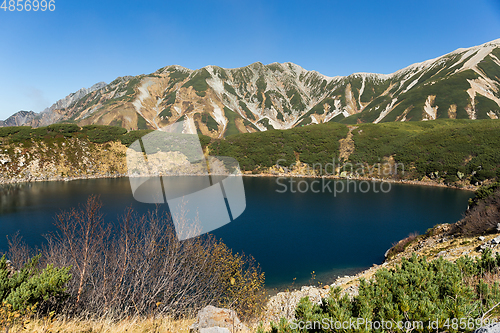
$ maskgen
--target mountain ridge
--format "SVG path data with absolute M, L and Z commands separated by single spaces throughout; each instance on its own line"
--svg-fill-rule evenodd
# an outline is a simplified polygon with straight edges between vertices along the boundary
M 119 77 L 108 84 L 101 82 L 87 89 L 83 88 L 59 101 L 39 114 L 26 117 L 23 125 L 37 127 L 56 122 L 72 122 L 80 125 L 97 124 L 122 126 L 128 129 L 156 129 L 181 120 L 185 121 L 185 132 L 196 132 L 216 138 L 238 133 L 283 129 L 330 121 L 348 123 L 431 120 L 441 118 L 464 119 L 498 119 L 500 112 L 500 38 L 471 48 L 461 48 L 441 56 L 413 64 L 390 74 L 368 73 L 361 72 L 343 76 L 328 77 L 316 71 L 309 71 L 292 62 L 264 64 L 257 62 L 244 67 L 227 69 L 212 65 L 193 70 L 177 65 L 166 66 L 150 74 Z

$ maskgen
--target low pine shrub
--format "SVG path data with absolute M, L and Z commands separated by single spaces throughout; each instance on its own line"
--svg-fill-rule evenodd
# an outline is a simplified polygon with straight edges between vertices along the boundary
M 43 269 L 39 271 L 38 266 L 41 255 L 38 255 L 30 259 L 20 270 L 16 271 L 8 263 L 4 254 L 0 260 L 0 302 L 3 306 L 4 310 L 8 308 L 14 311 L 19 311 L 23 312 L 29 310 L 38 305 L 41 308 L 47 309 L 50 304 L 57 304 L 66 298 L 65 285 L 71 278 L 69 272 L 71 268 L 69 267 L 56 268 L 52 265 L 48 265 Z
M 118 141 L 127 131 L 126 129 L 119 127 L 115 126 L 95 125 L 89 125 L 83 127 L 83 131 L 86 132 L 89 141 L 96 143 L 103 143 L 111 141 Z

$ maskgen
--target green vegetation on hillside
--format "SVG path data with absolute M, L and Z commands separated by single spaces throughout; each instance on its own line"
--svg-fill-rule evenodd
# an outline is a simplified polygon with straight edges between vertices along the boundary
M 82 127 L 82 133 L 86 134 L 89 140 L 90 141 L 96 143 L 103 143 L 111 141 L 116 141 L 123 135 L 127 133 L 126 129 L 120 127 L 100 125 L 88 125 Z
M 226 82 L 224 82 L 224 89 L 228 92 L 235 96 L 238 96 L 236 92 L 233 87 Z M 240 102 L 241 104 L 241 101 Z
M 207 113 L 202 113 L 201 116 L 201 120 L 207 127 L 210 131 L 217 131 L 219 126 L 215 119 L 209 114 Z
M 500 141 L 500 121 L 488 119 L 480 120 L 442 120 L 415 122 L 395 122 L 375 124 L 358 124 L 353 129 L 354 150 L 349 157 L 348 162 L 355 166 L 359 164 L 372 166 L 392 159 L 405 174 L 398 173 L 398 178 L 420 180 L 426 177 L 439 182 L 461 186 L 469 183 L 480 184 L 488 180 L 494 180 L 500 176 L 500 151 L 497 146 Z M 221 156 L 231 156 L 238 160 L 243 170 L 259 172 L 276 164 L 281 159 L 280 166 L 288 166 L 299 160 L 313 168 L 315 164 L 325 167 L 326 163 L 338 162 L 340 140 L 347 137 L 348 127 L 342 124 L 330 122 L 326 124 L 312 125 L 285 130 L 273 130 L 266 117 L 258 121 L 269 130 L 262 132 L 240 134 L 236 126 L 236 120 L 242 119 L 240 115 L 225 107 L 224 112 L 228 122 L 224 139 L 214 140 L 209 144 L 211 154 Z M 95 143 L 103 143 L 111 141 L 120 141 L 127 145 L 152 130 L 127 131 L 119 126 L 90 125 L 80 128 L 75 124 L 56 124 L 45 127 L 37 128 L 25 127 L 0 127 L 0 141 L 4 144 L 21 142 L 28 146 L 32 140 L 44 140 L 71 137 L 83 138 Z M 217 131 L 219 126 L 210 114 L 202 114 L 200 119 L 211 131 Z M 254 127 L 250 122 L 243 120 L 243 124 Z M 321 173 L 320 167 L 315 168 Z
M 123 128 L 115 126 L 99 125 L 86 125 L 81 128 L 74 124 L 55 124 L 46 127 L 32 128 L 28 126 L 10 127 L 0 127 L 0 144 L 21 143 L 26 146 L 30 146 L 31 140 L 35 140 L 47 142 L 55 140 L 61 140 L 65 137 L 73 137 L 87 140 L 91 142 L 100 144 L 113 141 L 120 142 L 126 146 L 130 146 L 133 142 L 154 130 L 149 129 L 132 130 L 127 132 L 127 130 Z M 206 147 L 210 143 L 210 138 L 200 134 L 199 137 L 202 143 L 202 147 Z M 216 122 L 210 117 L 214 123 Z
M 195 75 L 182 86 L 186 88 L 192 86 L 195 91 L 198 92 L 205 92 L 208 87 L 206 80 L 207 79 L 211 77 L 210 73 L 204 68 L 198 71 L 197 71 Z
M 226 107 L 224 107 L 224 111 L 225 115 L 228 120 L 228 122 L 225 133 L 225 136 L 235 135 L 240 133 L 236 126 L 236 119 L 239 118 L 241 119 L 241 116 L 235 112 Z
M 500 122 L 493 120 L 435 120 L 437 121 L 370 124 L 361 124 L 353 132 L 353 139 L 355 143 L 355 150 L 350 156 L 350 161 L 354 163 L 367 163 L 371 165 L 382 161 L 383 158 L 392 156 L 396 162 L 404 165 L 407 179 L 419 179 L 425 176 L 432 178 L 440 177 L 448 183 L 456 182 L 461 178 L 470 177 L 471 182 L 475 183 L 494 178 L 500 173 L 500 152 L 497 146 L 500 139 Z
M 263 167 L 267 168 L 277 164 L 287 167 L 297 161 L 297 155 L 301 162 L 311 164 L 319 163 L 324 166 L 327 163 L 332 163 L 333 159 L 338 159 L 339 153 L 339 140 L 347 135 L 348 128 L 343 125 L 335 123 L 328 123 L 315 126 L 304 127 L 287 130 L 270 130 L 262 132 L 233 135 L 222 140 L 214 141 L 209 147 L 211 154 L 221 156 L 230 156 L 235 158 L 240 164 L 241 169 L 247 171 L 252 171 Z

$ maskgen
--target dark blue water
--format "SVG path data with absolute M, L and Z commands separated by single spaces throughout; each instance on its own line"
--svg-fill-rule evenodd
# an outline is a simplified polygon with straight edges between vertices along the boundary
M 288 188 L 283 194 L 284 185 L 279 185 L 276 178 L 257 178 L 249 177 L 244 179 L 247 207 L 244 213 L 233 222 L 213 232 L 235 251 L 252 255 L 260 264 L 266 275 L 266 287 L 277 287 L 289 284 L 296 278 L 298 285 L 308 283 L 314 270 L 316 277 L 315 282 L 329 283 L 338 275 L 350 274 L 383 261 L 384 252 L 394 243 L 413 232 L 423 233 L 429 228 L 440 223 L 452 223 L 460 219 L 467 206 L 468 199 L 474 195 L 470 192 L 445 188 L 392 184 L 388 192 L 388 183 L 384 187 L 385 193 L 380 192 L 380 184 L 370 185 L 370 191 L 361 194 L 358 185 L 351 184 L 349 193 L 331 193 L 316 183 L 313 187 L 317 194 L 310 189 L 314 179 L 296 179 L 301 182 L 298 192 L 296 182 L 292 192 L 289 180 L 280 179 L 280 184 L 286 184 Z M 0 251 L 6 250 L 7 242 L 5 235 L 13 235 L 18 230 L 28 244 L 35 246 L 45 241 L 42 235 L 55 230 L 53 224 L 55 215 L 62 210 L 67 210 L 84 202 L 90 194 L 99 194 L 103 203 L 103 212 L 108 220 L 115 220 L 131 205 L 136 212 L 143 213 L 155 208 L 151 205 L 139 203 L 133 200 L 128 179 L 112 179 L 82 180 L 67 182 L 50 182 L 0 186 Z M 182 181 L 187 186 L 196 181 L 185 176 Z M 363 184 L 361 190 L 366 192 L 367 184 Z M 331 182 L 330 189 L 335 189 Z

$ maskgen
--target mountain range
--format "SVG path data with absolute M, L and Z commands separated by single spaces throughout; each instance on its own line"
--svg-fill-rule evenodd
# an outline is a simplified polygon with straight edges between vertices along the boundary
M 310 71 L 290 62 L 264 65 L 258 62 L 242 68 L 228 69 L 215 66 L 207 66 L 197 70 L 192 70 L 176 65 L 164 67 L 151 74 L 120 77 L 108 84 L 101 82 L 87 89 L 83 88 L 59 101 L 40 113 L 21 111 L 1 122 L 0 126 L 26 125 L 37 127 L 59 122 L 69 122 L 84 125 L 92 124 L 115 125 L 130 129 L 156 129 L 181 120 L 185 120 L 185 131 L 191 133 L 198 132 L 215 138 L 240 133 L 291 128 L 315 123 L 338 122 L 351 124 L 399 121 L 421 121 L 441 118 L 464 119 L 497 119 L 500 115 L 500 39 L 474 47 L 459 49 L 437 58 L 414 64 L 390 74 L 356 73 L 346 76 L 327 77 L 315 71 Z

